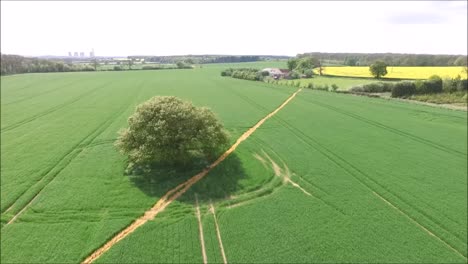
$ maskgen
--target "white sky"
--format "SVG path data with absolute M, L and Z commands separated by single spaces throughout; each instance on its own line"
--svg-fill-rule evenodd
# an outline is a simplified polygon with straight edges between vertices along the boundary
M 427 1 L 364 1 L 358 2 L 344 1 L 318 2 L 267 1 L 185 2 L 143 2 L 109 1 L 98 2 L 86 1 L 60 2 L 56 1 L 44 2 L 39 1 L 25 2 L 1 1 L 1 53 L 31 55 L 68 55 L 68 51 L 83 51 L 88 53 L 93 47 L 97 56 L 214 54 L 253 55 L 293 55 L 306 52 L 382 52 L 448 54 L 467 54 L 467 1 Z

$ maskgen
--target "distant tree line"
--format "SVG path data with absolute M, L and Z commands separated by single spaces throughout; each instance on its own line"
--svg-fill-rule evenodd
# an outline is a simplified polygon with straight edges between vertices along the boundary
M 467 66 L 467 55 L 441 55 L 419 54 L 384 53 L 330 53 L 312 52 L 310 53 L 297 54 L 297 58 L 308 57 L 313 57 L 321 61 L 325 61 L 329 63 L 353 66 L 369 66 L 377 61 L 381 61 L 390 66 Z
M 177 66 L 162 66 L 150 65 L 146 65 L 140 68 L 132 68 L 124 67 L 117 65 L 116 65 L 112 68 L 111 68 L 100 70 L 103 71 L 129 71 L 148 70 L 163 70 L 182 69 L 193 69 L 193 67 L 189 65 Z
M 96 68 L 88 65 L 71 64 L 60 61 L 56 61 L 34 58 L 30 58 L 17 55 L 13 55 L 1 54 L 1 62 L 0 71 L 1 75 L 28 73 L 60 72 L 85 71 L 95 71 Z
M 186 55 L 184 56 L 130 56 L 127 58 L 139 59 L 143 59 L 147 62 L 159 63 L 166 64 L 173 64 L 179 62 L 183 62 L 189 64 L 194 64 L 217 63 L 229 63 L 248 62 L 252 62 L 265 60 L 282 59 L 287 59 L 291 57 L 285 56 L 243 56 L 245 55 L 239 56 L 215 55 Z
M 54 59 L 45 59 L 25 57 L 17 55 L 13 55 L 1 54 L 1 75 L 28 73 L 66 72 L 85 71 L 97 71 L 99 64 L 97 60 L 92 61 L 88 64 L 74 64 L 69 61 L 65 61 Z M 108 71 L 142 70 L 190 69 L 193 68 L 191 64 L 186 62 L 178 61 L 174 67 L 168 66 L 146 65 L 139 69 L 133 68 L 134 62 L 133 58 L 122 62 L 119 61 L 117 65 L 112 68 L 103 70 Z

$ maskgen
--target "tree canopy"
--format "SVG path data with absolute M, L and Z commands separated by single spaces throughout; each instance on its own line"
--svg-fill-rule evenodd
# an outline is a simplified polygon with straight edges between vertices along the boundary
M 173 96 L 157 96 L 137 106 L 135 113 L 128 120 L 129 127 L 120 131 L 119 136 L 115 144 L 122 154 L 128 155 L 129 166 L 150 166 L 155 163 L 160 163 L 172 165 L 187 165 L 194 157 L 201 157 L 210 162 L 228 143 L 228 135 L 223 126 L 212 111 L 205 107 L 197 107 L 188 102 Z
M 317 58 L 311 57 L 304 57 L 300 58 L 293 58 L 288 60 L 287 62 L 288 68 L 290 71 L 294 71 L 301 74 L 305 74 L 308 77 L 312 77 L 313 72 L 313 68 L 318 67 L 320 66 L 320 62 Z
M 378 79 L 387 74 L 387 65 L 385 62 L 381 61 L 376 61 L 375 63 L 371 64 L 369 69 L 371 74 L 376 78 Z

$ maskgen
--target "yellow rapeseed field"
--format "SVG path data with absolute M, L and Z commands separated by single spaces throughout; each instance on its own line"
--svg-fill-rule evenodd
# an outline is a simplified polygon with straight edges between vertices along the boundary
M 462 79 L 467 79 L 467 74 L 464 67 L 433 67 L 387 67 L 387 75 L 384 76 L 384 78 L 413 79 L 426 79 L 433 75 L 438 75 L 442 78 L 454 78 L 460 75 Z M 340 76 L 359 77 L 372 77 L 369 71 L 369 67 L 365 66 L 345 66 L 341 67 L 324 67 L 322 73 L 326 75 Z

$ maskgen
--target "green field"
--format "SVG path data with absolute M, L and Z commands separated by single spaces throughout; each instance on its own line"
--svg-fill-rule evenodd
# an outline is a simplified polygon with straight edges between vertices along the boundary
M 400 102 L 304 89 L 287 105 L 258 129 L 230 156 L 161 213 L 108 250 L 96 263 L 203 263 L 195 205 L 195 194 L 199 200 L 207 263 L 223 263 L 215 222 L 216 217 L 227 262 L 238 263 L 311 263 L 467 263 L 467 113 Z M 250 127 L 276 108 L 298 88 L 222 77 L 219 71 L 229 67 L 285 67 L 279 62 L 213 64 L 190 70 L 141 71 L 29 74 L 1 77 L 1 206 L 2 218 L 1 241 L 1 263 L 76 263 L 81 261 L 150 208 L 166 192 L 197 173 L 199 169 L 166 171 L 153 180 L 124 175 L 125 160 L 112 145 L 119 129 L 126 126 L 126 120 L 136 105 L 156 95 L 173 95 L 190 100 L 196 105 L 210 107 L 220 118 L 230 133 L 232 143 Z M 215 208 L 215 215 L 208 209 L 211 202 Z

